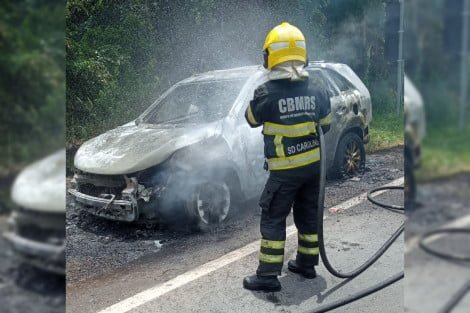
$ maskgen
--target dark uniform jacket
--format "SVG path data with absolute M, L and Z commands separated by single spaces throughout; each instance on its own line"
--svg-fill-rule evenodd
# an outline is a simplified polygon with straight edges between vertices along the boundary
M 301 81 L 292 81 L 287 79 L 269 81 L 261 85 L 255 90 L 253 99 L 250 103 L 245 113 L 245 117 L 251 127 L 263 126 L 264 144 L 264 151 L 269 171 L 281 171 L 299 168 L 320 161 L 318 136 L 315 128 L 319 122 L 324 133 L 328 131 L 331 120 L 331 109 L 329 96 L 326 90 L 322 90 L 317 87 L 308 79 Z

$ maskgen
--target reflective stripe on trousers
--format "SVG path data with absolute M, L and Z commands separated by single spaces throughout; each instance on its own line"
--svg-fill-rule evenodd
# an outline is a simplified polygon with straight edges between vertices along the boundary
M 258 274 L 265 275 L 279 275 L 284 261 L 284 253 L 285 241 L 281 241 L 273 240 L 262 239 L 259 257 L 259 261 Z
M 298 233 L 298 253 L 308 255 L 317 255 L 319 254 L 318 241 L 318 235 L 316 234 L 304 234 Z

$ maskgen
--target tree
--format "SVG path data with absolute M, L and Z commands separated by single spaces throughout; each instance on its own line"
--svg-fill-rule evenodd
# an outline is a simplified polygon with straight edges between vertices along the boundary
M 63 135 L 65 128 L 64 114 L 65 92 L 65 81 L 64 72 L 65 68 L 64 37 L 63 29 L 64 25 L 64 17 L 63 13 L 64 5 L 62 1 L 29 0 L 31 1 L 3 1 L 0 11 L 0 47 L 2 51 L 0 58 L 0 131 L 2 135 L 0 139 L 0 160 L 4 165 L 26 162 L 60 147 L 64 144 Z

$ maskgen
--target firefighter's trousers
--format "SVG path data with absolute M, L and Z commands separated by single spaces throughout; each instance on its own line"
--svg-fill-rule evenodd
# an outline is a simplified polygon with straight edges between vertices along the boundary
M 271 171 L 260 200 L 260 206 L 262 210 L 260 228 L 262 236 L 259 263 L 256 275 L 265 276 L 281 275 L 284 258 L 284 251 L 286 236 L 286 219 L 293 207 L 294 222 L 298 231 L 298 246 L 296 260 L 298 265 L 305 267 L 312 267 L 318 264 L 319 255 L 316 217 L 317 213 L 320 176 L 319 162 L 295 171 Z

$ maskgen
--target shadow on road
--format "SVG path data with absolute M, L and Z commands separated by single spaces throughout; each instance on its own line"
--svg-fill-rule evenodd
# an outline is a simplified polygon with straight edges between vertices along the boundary
M 264 301 L 273 303 L 276 306 L 286 306 L 299 305 L 317 295 L 318 303 L 322 302 L 324 298 L 321 293 L 323 291 L 328 287 L 326 281 L 322 276 L 318 276 L 314 279 L 306 279 L 298 275 L 289 272 L 287 275 L 280 278 L 280 281 L 282 285 L 282 291 L 274 293 L 272 292 L 268 293 L 256 291 L 252 292 L 254 296 Z

